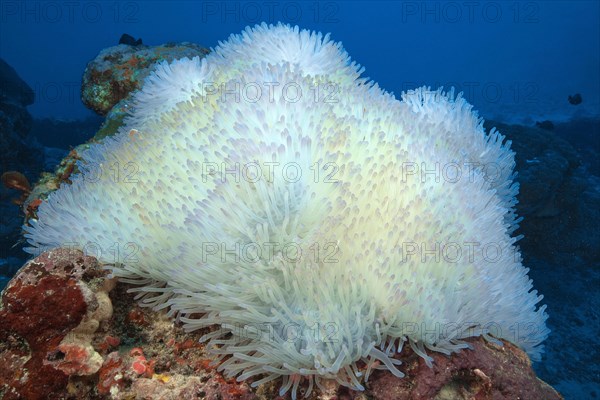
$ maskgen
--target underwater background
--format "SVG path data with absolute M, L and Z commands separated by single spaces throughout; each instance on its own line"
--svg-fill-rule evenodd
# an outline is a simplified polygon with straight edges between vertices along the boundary
M 167 44 L 161 57 L 168 58 L 169 49 L 187 47 L 200 52 L 213 47 L 233 33 L 239 33 L 250 24 L 283 22 L 330 34 L 335 41 L 341 41 L 352 59 L 366 68 L 364 75 L 398 96 L 403 91 L 422 86 L 456 88 L 486 121 L 486 130 L 495 127 L 511 141 L 517 163 L 517 179 L 521 186 L 517 211 L 524 219 L 518 232 L 524 264 L 548 307 L 550 335 L 542 361 L 533 364 L 538 376 L 559 391 L 566 399 L 592 399 L 600 397 L 599 346 L 600 222 L 600 3 L 596 1 L 346 1 L 255 1 L 251 2 L 189 1 L 0 1 L 0 174 L 4 174 L 0 195 L 0 290 L 29 257 L 22 251 L 21 225 L 28 213 L 34 213 L 35 204 L 26 199 L 43 172 L 52 173 L 69 151 L 108 128 L 104 120 L 112 105 L 103 104 L 105 93 L 88 93 L 81 83 L 87 66 L 102 50 L 119 44 L 133 47 Z M 112 110 L 109 118 L 119 118 L 119 110 Z M 68 180 L 68 173 L 61 169 L 62 181 Z

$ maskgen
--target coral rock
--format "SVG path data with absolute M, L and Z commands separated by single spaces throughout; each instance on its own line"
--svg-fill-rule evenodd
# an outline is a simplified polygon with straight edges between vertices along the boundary
M 151 71 L 154 63 L 165 60 L 170 61 L 185 57 L 191 58 L 197 56 L 202 57 L 208 53 L 207 49 L 192 43 L 185 42 L 180 44 L 166 44 L 158 46 L 150 46 L 140 45 L 135 47 L 122 44 L 105 49 L 93 60 L 87 66 L 83 77 L 82 88 L 82 100 L 86 106 L 101 115 L 105 115 L 121 100 L 127 97 L 130 92 L 139 88 L 144 79 Z
M 74 251 L 59 249 L 43 254 L 25 265 L 4 291 L 0 313 L 0 366 L 0 396 L 1 400 L 58 398 L 115 399 L 147 398 L 163 400 L 196 397 L 230 399 L 287 399 L 278 395 L 279 386 L 275 380 L 251 390 L 250 383 L 222 377 L 198 339 L 211 329 L 188 333 L 162 313 L 139 307 L 129 292 L 130 285 L 119 283 L 112 289 L 114 282 L 106 277 L 95 259 Z M 314 390 L 309 399 L 315 400 L 350 399 L 398 400 L 445 399 L 560 399 L 560 395 L 533 374 L 528 356 L 516 346 L 505 342 L 502 348 L 479 338 L 468 340 L 473 350 L 465 350 L 449 357 L 433 352 L 434 361 L 432 369 L 406 345 L 399 357 L 404 363 L 398 367 L 407 375 L 400 379 L 386 371 L 374 371 L 364 392 L 354 392 L 331 381 L 323 381 L 323 391 Z
M 103 291 L 103 287 L 93 287 L 104 280 L 105 272 L 98 268 L 98 262 L 93 258 L 84 256 L 81 252 L 64 249 L 58 249 L 43 254 L 26 264 L 9 283 L 2 294 L 2 308 L 0 315 L 0 362 L 4 367 L 0 372 L 0 393 L 4 392 L 3 400 L 23 398 L 30 399 L 45 399 L 62 393 L 68 382 L 68 373 L 84 374 L 94 372 L 98 357 L 93 349 L 85 344 L 85 340 L 81 340 L 78 345 L 67 341 L 71 331 L 76 330 L 82 322 L 89 321 L 99 308 L 95 293 Z
M 370 394 L 374 400 L 395 400 L 464 399 L 490 400 L 501 399 L 540 399 L 553 400 L 562 398 L 553 388 L 537 378 L 531 367 L 530 359 L 522 350 L 508 342 L 504 342 L 502 347 L 495 345 L 480 338 L 468 340 L 473 349 L 457 353 L 449 357 L 439 354 L 431 354 L 434 359 L 432 368 L 428 367 L 423 360 L 407 348 L 400 356 L 406 363 L 401 368 L 408 375 L 402 379 L 398 379 L 387 373 L 376 372 L 370 380 Z

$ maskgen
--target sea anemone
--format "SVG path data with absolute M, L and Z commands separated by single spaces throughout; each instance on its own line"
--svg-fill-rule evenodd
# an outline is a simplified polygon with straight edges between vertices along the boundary
M 431 350 L 448 354 L 469 347 L 463 339 L 474 336 L 513 341 L 538 360 L 547 334 L 545 309 L 522 263 L 513 233 L 519 221 L 514 210 L 518 186 L 514 181 L 514 152 L 498 131 L 485 132 L 481 120 L 461 95 L 423 88 L 403 93 L 401 101 L 363 77 L 341 45 L 320 34 L 285 25 L 268 26 L 264 24 L 234 35 L 203 59 L 186 59 L 160 64 L 134 97 L 132 113 L 116 136 L 90 146 L 77 166 L 81 173 L 48 197 L 25 229 L 31 253 L 55 246 L 74 246 L 94 255 L 116 276 L 133 285 L 142 305 L 168 310 L 188 331 L 214 326 L 204 338 L 224 374 L 244 380 L 252 377 L 254 386 L 282 377 L 281 395 L 290 390 L 294 399 L 303 380 L 308 393 L 325 378 L 359 391 L 373 368 L 383 368 L 402 378 L 398 354 L 406 343 L 431 366 Z

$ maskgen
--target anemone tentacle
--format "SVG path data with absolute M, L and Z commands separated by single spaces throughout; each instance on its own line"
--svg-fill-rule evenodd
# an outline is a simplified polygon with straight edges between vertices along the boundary
M 186 59 L 160 64 L 134 97 L 132 111 L 117 135 L 89 147 L 78 164 L 81 172 L 39 206 L 37 220 L 24 227 L 31 251 L 68 244 L 94 253 L 113 275 L 138 286 L 134 290 L 144 306 L 167 310 L 189 331 L 215 324 L 221 328 L 202 337 L 225 374 L 260 384 L 282 377 L 281 395 L 290 390 L 294 399 L 305 379 L 308 394 L 326 378 L 359 391 L 373 369 L 384 368 L 401 378 L 403 374 L 398 354 L 406 344 L 431 365 L 430 351 L 450 354 L 468 347 L 464 339 L 474 336 L 511 340 L 538 360 L 547 331 L 547 315 L 521 261 L 513 232 L 517 226 L 514 152 L 498 131 L 485 132 L 481 120 L 462 96 L 422 87 L 402 94 L 400 101 L 360 75 L 364 70 L 352 61 L 341 45 L 320 34 L 285 25 L 262 25 L 232 36 L 203 59 Z

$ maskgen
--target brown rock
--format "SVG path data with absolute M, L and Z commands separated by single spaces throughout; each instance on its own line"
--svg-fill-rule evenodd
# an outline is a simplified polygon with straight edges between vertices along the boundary
M 550 400 L 562 398 L 553 388 L 537 378 L 531 367 L 530 359 L 521 349 L 507 342 L 501 347 L 480 337 L 468 340 L 473 350 L 463 350 L 448 357 L 439 353 L 432 352 L 428 354 L 434 358 L 433 367 L 429 368 L 422 359 L 406 345 L 400 356 L 404 363 L 400 368 L 407 376 L 400 380 L 389 373 L 379 371 L 375 373 L 368 384 L 370 394 L 374 400 L 428 400 L 435 399 L 494 400 L 507 399 L 535 400 L 539 399 Z

